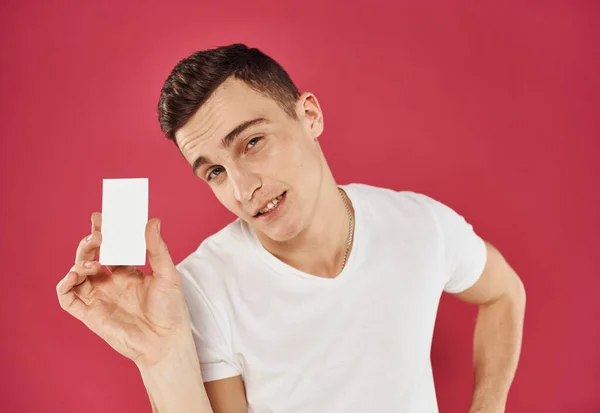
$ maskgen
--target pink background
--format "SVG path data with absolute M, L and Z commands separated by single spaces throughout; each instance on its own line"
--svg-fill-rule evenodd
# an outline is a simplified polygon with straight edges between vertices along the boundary
M 528 305 L 522 357 L 508 403 L 508 413 L 600 412 L 600 316 L 598 257 L 600 221 L 600 144 L 600 5 L 596 1 L 546 2 L 409 2 L 357 1 L 343 4 L 310 0 L 299 2 L 134 2 L 28 1 L 11 0 L 0 3 L 0 178 L 0 245 L 3 291 L 0 307 L 0 405 L 5 412 L 151 412 L 137 368 L 59 307 L 54 286 L 70 269 L 78 241 L 89 232 L 91 211 L 100 210 L 102 177 L 150 177 L 150 215 L 161 217 L 164 235 L 176 262 L 186 256 L 206 237 L 233 219 L 193 174 L 174 146 L 160 135 L 155 108 L 162 83 L 176 62 L 197 49 L 240 41 L 260 48 L 283 64 L 302 90 L 315 92 L 324 110 L 325 132 L 321 141 L 339 183 L 358 182 L 426 193 L 455 208 L 505 254 L 528 288 Z M 472 387 L 471 342 L 476 309 L 445 295 L 441 304 L 432 353 L 441 413 L 466 413 Z

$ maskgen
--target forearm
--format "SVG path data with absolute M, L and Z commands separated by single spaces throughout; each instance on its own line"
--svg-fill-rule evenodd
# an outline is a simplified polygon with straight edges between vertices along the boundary
M 470 413 L 504 413 L 507 398 L 516 370 L 521 349 L 523 327 L 525 308 L 525 292 L 520 282 L 511 294 L 505 296 L 490 304 L 480 306 L 474 334 L 474 388 Z
M 150 399 L 154 413 L 213 413 L 203 383 L 196 351 L 193 341 L 191 337 L 179 341 L 172 349 L 170 353 L 165 359 L 150 367 L 137 365 Z

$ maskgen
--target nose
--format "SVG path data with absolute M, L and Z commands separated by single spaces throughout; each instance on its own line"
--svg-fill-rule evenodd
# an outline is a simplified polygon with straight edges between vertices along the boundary
M 228 178 L 231 183 L 234 193 L 235 199 L 239 202 L 244 203 L 250 201 L 254 192 L 262 185 L 260 178 L 256 173 L 240 168 L 233 167 L 228 172 Z

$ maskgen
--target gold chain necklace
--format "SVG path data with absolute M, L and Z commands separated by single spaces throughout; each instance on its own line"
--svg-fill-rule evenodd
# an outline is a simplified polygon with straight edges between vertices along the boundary
M 342 189 L 338 188 L 342 197 L 344 203 L 348 214 L 349 222 L 349 232 L 348 241 L 345 253 L 344 258 L 340 272 L 345 268 L 353 238 L 354 226 L 354 218 L 352 212 L 345 195 Z

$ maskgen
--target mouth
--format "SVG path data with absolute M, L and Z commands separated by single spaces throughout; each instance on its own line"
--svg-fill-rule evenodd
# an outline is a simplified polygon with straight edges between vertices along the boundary
M 266 217 L 272 215 L 276 211 L 277 211 L 280 206 L 285 199 L 286 192 L 283 192 L 282 194 L 268 202 L 266 206 L 256 214 L 253 216 L 256 218 Z

